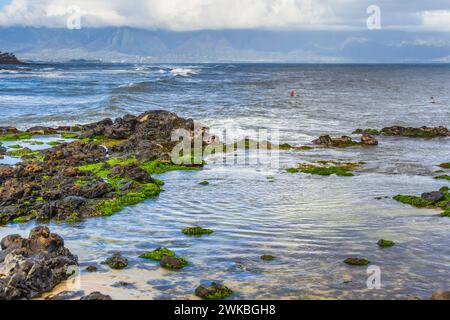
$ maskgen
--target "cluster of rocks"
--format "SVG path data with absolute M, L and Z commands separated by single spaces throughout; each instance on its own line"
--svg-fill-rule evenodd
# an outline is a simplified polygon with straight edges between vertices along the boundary
M 59 235 L 51 233 L 47 227 L 37 227 L 31 231 L 29 237 L 25 239 L 18 235 L 10 235 L 1 240 L 0 265 L 0 299 L 30 299 L 35 297 L 42 293 L 51 291 L 58 284 L 69 277 L 69 266 L 78 266 L 78 258 L 69 251 L 64 245 L 64 241 Z
M 313 141 L 314 144 L 326 147 L 344 148 L 354 146 L 374 146 L 378 145 L 378 140 L 371 135 L 367 133 L 363 133 L 361 140 L 361 142 L 354 141 L 351 137 L 347 136 L 343 136 L 339 138 L 333 138 L 328 135 L 324 135 Z
M 176 114 L 163 111 L 151 111 L 138 116 L 127 115 L 114 121 L 110 119 L 82 126 L 53 128 L 43 127 L 36 127 L 28 129 L 26 134 L 51 134 L 65 130 L 71 130 L 77 141 L 62 144 L 47 150 L 36 152 L 22 158 L 23 162 L 13 166 L 0 166 L 0 224 L 15 221 L 21 222 L 28 219 L 51 220 L 74 220 L 114 213 L 129 201 L 133 203 L 158 194 L 160 190 L 158 181 L 152 178 L 151 174 L 142 168 L 142 164 L 158 160 L 170 165 L 170 153 L 174 144 L 171 140 L 172 132 L 176 129 L 185 129 L 194 136 L 194 120 L 180 118 Z M 0 135 L 20 135 L 24 132 L 11 127 L 1 127 Z M 115 139 L 112 147 L 104 147 L 110 139 Z M 133 194 L 134 199 L 129 199 L 128 194 Z M 135 194 L 141 194 L 140 198 Z M 134 162 L 130 163 L 131 158 Z
M 399 136 L 417 138 L 429 138 L 446 137 L 450 136 L 450 130 L 442 126 L 438 127 L 430 127 L 424 126 L 419 128 L 409 127 L 395 126 L 390 127 L 386 127 L 379 131 L 375 129 L 357 129 L 353 134 L 365 134 L 376 135 L 395 136 Z
M 0 50 L 0 65 L 18 65 L 25 64 L 25 63 L 19 60 L 14 54 L 6 52 L 1 52 Z

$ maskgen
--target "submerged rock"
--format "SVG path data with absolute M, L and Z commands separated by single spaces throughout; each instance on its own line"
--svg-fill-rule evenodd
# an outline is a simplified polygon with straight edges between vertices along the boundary
M 267 255 L 262 255 L 261 258 L 261 260 L 267 261 L 271 261 L 275 260 L 275 256 L 266 254 Z
M 385 248 L 392 247 L 396 244 L 394 243 L 396 242 L 389 240 L 382 239 L 378 241 L 378 246 L 382 248 Z
M 371 135 L 367 133 L 364 133 L 361 138 L 361 141 L 363 145 L 371 146 L 375 146 L 379 144 L 378 140 L 374 137 Z
M 0 65 L 21 65 L 25 64 L 25 63 L 19 60 L 13 53 L 3 52 L 0 51 Z
M 42 293 L 51 291 L 58 284 L 69 277 L 68 270 L 69 266 L 78 266 L 78 259 L 69 250 L 64 247 L 64 241 L 59 235 L 51 233 L 47 227 L 37 227 L 30 231 L 29 239 L 24 239 L 18 235 L 11 235 L 6 237 L 1 241 L 0 264 L 0 299 L 30 299 Z

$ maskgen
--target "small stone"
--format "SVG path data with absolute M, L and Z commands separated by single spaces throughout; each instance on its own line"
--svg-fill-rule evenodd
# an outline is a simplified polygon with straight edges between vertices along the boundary
M 272 261 L 276 258 L 274 256 L 270 255 L 262 255 L 261 258 L 261 260 L 268 261 Z
M 347 258 L 344 262 L 349 265 L 356 266 L 365 266 L 370 264 L 370 261 L 366 258 Z

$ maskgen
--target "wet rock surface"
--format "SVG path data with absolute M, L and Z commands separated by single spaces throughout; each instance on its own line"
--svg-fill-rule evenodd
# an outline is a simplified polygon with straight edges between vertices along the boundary
M 91 301 L 109 301 L 113 300 L 109 295 L 105 295 L 99 292 L 94 292 L 90 294 L 81 298 L 80 300 Z
M 91 124 L 74 127 L 54 128 L 42 126 L 30 128 L 25 133 L 12 127 L 0 127 L 0 139 L 18 141 L 22 139 L 28 139 L 34 135 L 61 133 L 62 136 L 76 141 L 63 143 L 42 151 L 30 151 L 22 155 L 22 162 L 14 166 L 0 166 L 0 224 L 38 219 L 39 221 L 62 220 L 73 222 L 90 217 L 110 215 L 121 210 L 126 206 L 136 204 L 149 198 L 158 196 L 161 190 L 161 182 L 152 178 L 151 174 L 182 169 L 182 166 L 175 166 L 171 163 L 169 155 L 173 148 L 178 142 L 171 142 L 173 131 L 177 129 L 189 130 L 192 138 L 195 134 L 193 120 L 181 118 L 174 113 L 163 111 L 150 111 L 137 116 L 127 115 L 115 120 L 107 119 Z M 0 144 L 0 154 L 5 150 Z M 201 133 L 206 132 L 206 127 Z
M 19 60 L 14 54 L 6 52 L 1 52 L 0 50 L 0 65 L 21 65 L 25 64 L 25 63 Z
M 25 239 L 17 235 L 10 235 L 1 240 L 0 265 L 0 299 L 30 299 L 42 293 L 49 292 L 62 281 L 68 278 L 69 267 L 78 265 L 78 258 L 69 251 L 64 245 L 64 241 L 59 235 L 51 233 L 47 227 L 37 227 L 30 231 L 29 238 Z
M 375 129 L 358 129 L 353 133 L 357 134 L 361 134 L 365 133 L 373 135 L 398 136 L 416 138 L 431 138 L 446 137 L 450 136 L 450 131 L 445 127 L 429 127 L 425 126 L 418 128 L 410 127 L 394 126 L 386 127 L 379 131 Z

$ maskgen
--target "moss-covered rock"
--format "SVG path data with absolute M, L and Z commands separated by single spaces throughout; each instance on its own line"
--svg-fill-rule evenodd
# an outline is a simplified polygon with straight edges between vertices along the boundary
M 163 256 L 160 262 L 161 267 L 171 270 L 179 270 L 183 268 L 188 265 L 188 261 L 184 258 L 175 257 L 167 256 Z
M 435 179 L 440 180 L 450 180 L 450 175 L 439 175 L 441 176 L 436 176 Z
M 204 286 L 202 285 L 197 288 L 195 292 L 195 295 L 205 300 L 221 300 L 225 299 L 229 297 L 233 294 L 233 291 L 229 288 L 224 285 L 214 282 L 213 281 L 210 285 Z
M 366 258 L 361 258 L 349 257 L 351 258 L 347 258 L 344 262 L 346 264 L 354 266 L 366 266 L 370 264 L 370 261 Z
M 433 205 L 433 202 L 425 200 L 421 197 L 408 195 L 398 195 L 393 198 L 393 199 L 397 201 L 402 203 L 411 205 L 415 207 L 422 208 L 424 208 L 429 207 Z
M 392 247 L 396 244 L 394 243 L 396 242 L 389 240 L 382 239 L 378 241 L 378 246 L 382 248 L 385 248 Z
M 450 162 L 448 163 L 443 163 L 439 165 L 441 168 L 446 169 L 450 169 Z
M 267 254 L 264 255 L 263 254 L 260 258 L 262 259 L 260 260 L 267 261 L 271 261 L 275 260 L 275 256 Z
M 126 268 L 128 265 L 128 260 L 119 253 L 114 253 L 112 256 L 102 263 L 107 265 L 112 269 L 117 270 L 121 270 Z
M 211 229 L 206 229 L 202 227 L 190 227 L 182 230 L 182 233 L 189 236 L 196 236 L 209 235 L 213 233 L 214 231 Z
M 441 215 L 447 218 L 450 207 L 450 198 L 449 187 L 445 186 L 438 191 L 428 193 L 424 193 L 421 197 L 409 195 L 398 195 L 394 197 L 394 200 L 419 208 L 427 208 L 445 210 Z
M 199 183 L 199 185 L 206 186 L 208 186 L 210 183 L 207 181 L 203 181 Z
M 145 253 L 140 256 L 140 258 L 144 259 L 157 261 L 161 261 L 162 258 L 167 256 L 168 257 L 174 257 L 176 256 L 174 252 L 166 248 L 159 248 L 155 250 L 150 252 Z

